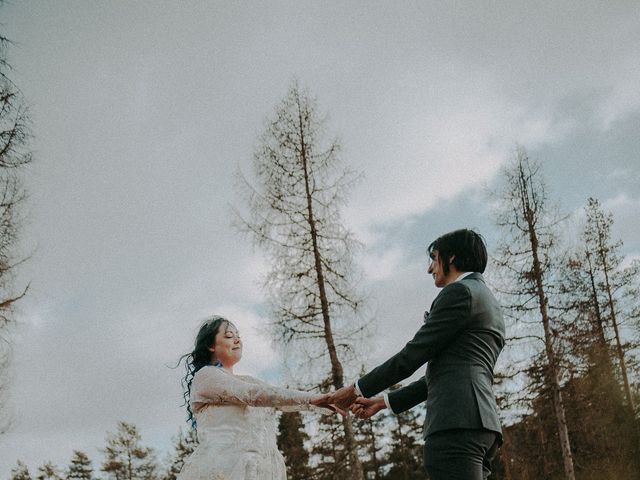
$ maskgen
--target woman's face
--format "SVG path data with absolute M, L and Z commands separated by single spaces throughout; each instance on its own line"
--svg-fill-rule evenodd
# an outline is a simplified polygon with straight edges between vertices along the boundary
M 221 362 L 224 368 L 229 368 L 236 364 L 242 357 L 242 343 L 238 331 L 234 325 L 230 323 L 224 323 L 218 331 L 215 338 L 214 345 L 209 349 L 212 353 L 212 359 Z

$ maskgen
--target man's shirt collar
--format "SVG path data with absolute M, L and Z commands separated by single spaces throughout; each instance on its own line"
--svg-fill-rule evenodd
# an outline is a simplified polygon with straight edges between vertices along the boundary
M 473 272 L 464 272 L 458 277 L 457 278 L 454 282 L 457 282 L 472 274 Z

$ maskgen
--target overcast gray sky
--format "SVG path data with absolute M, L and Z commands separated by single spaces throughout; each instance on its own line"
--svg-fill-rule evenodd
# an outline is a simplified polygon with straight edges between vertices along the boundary
M 20 305 L 12 383 L 12 430 L 0 438 L 0 477 L 5 479 L 20 458 L 34 471 L 46 459 L 66 467 L 73 449 L 87 450 L 98 470 L 105 436 L 121 419 L 139 425 L 145 442 L 163 452 L 184 421 L 178 372 L 165 367 L 189 349 L 199 322 L 212 312 L 230 316 L 244 334 L 245 356 L 238 370 L 280 382 L 283 361 L 265 334 L 266 310 L 258 279 L 266 271 L 263 258 L 231 228 L 230 204 L 237 202 L 232 176 L 238 165 L 246 171 L 263 124 L 295 77 L 317 96 L 320 109 L 328 115 L 327 129 L 341 137 L 344 163 L 365 174 L 343 215 L 364 245 L 360 258 L 377 333 L 369 367 L 399 349 L 421 322 L 422 314 L 437 293 L 426 273 L 425 246 L 437 235 L 462 226 L 477 227 L 490 241 L 496 237 L 483 193 L 519 142 L 543 165 L 552 195 L 568 213 L 582 208 L 588 196 L 597 196 L 616 217 L 616 235 L 624 240 L 626 254 L 640 257 L 640 28 L 640 7 L 636 1 L 334 2 L 278 2 L 70 1 L 6 2 L 0 11 L 4 34 L 17 43 L 8 51 L 14 78 L 31 106 L 36 160 L 28 174 L 29 200 L 24 249 L 35 252 L 18 279 L 33 286 Z

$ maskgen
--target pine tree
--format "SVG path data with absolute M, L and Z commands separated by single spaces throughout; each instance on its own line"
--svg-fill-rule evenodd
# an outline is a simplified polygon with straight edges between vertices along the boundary
M 154 480 L 156 477 L 156 471 L 157 467 L 152 449 L 145 447 L 141 445 L 141 437 L 136 427 L 132 424 L 124 422 L 119 422 L 116 434 L 107 434 L 107 447 L 104 449 L 105 457 L 102 467 L 102 471 L 106 473 L 108 477 L 114 480 Z
M 83 451 L 74 450 L 73 456 L 70 463 L 66 476 L 66 480 L 93 480 L 93 468 L 92 463 L 88 456 Z
M 50 460 L 39 467 L 36 476 L 36 480 L 62 480 L 58 467 L 54 465 Z
M 278 447 L 283 455 L 287 470 L 287 478 L 290 480 L 304 480 L 310 478 L 311 474 L 311 470 L 309 466 L 309 453 L 304 444 L 310 439 L 305 429 L 301 413 L 299 412 L 283 412 L 279 420 L 277 441 Z
M 334 415 L 322 415 L 317 423 L 318 430 L 313 436 L 313 443 L 311 451 L 311 462 L 313 466 L 313 480 L 353 480 L 348 468 L 348 459 L 342 439 L 342 432 L 340 420 Z
M 561 290 L 567 313 L 575 320 L 569 323 L 570 335 L 565 334 L 567 347 L 571 354 L 571 380 L 566 391 L 568 405 L 567 416 L 575 446 L 579 451 L 579 463 L 593 472 L 623 474 L 618 465 L 637 465 L 639 438 L 638 421 L 635 417 L 633 395 L 627 376 L 626 356 L 633 345 L 627 328 L 627 342 L 623 341 L 625 332 L 619 327 L 633 315 L 630 304 L 635 303 L 637 286 L 634 282 L 640 267 L 637 263 L 629 262 L 628 266 L 619 252 L 622 242 L 612 242 L 610 229 L 613 224 L 613 217 L 604 211 L 596 199 L 590 198 L 585 209 L 586 216 L 579 243 L 572 254 L 567 256 L 564 281 Z M 590 458 L 599 458 L 597 463 Z
M 168 470 L 164 476 L 164 480 L 176 480 L 176 479 L 182 468 L 186 459 L 195 449 L 198 443 L 195 429 L 189 429 L 185 435 L 181 428 L 177 436 L 179 437 L 174 438 L 174 452 L 171 458 Z
M 634 448 L 638 437 L 634 422 L 630 419 L 620 391 L 616 389 L 605 391 L 599 383 L 597 372 L 589 372 L 585 375 L 573 377 L 563 385 L 562 392 L 574 450 L 576 470 L 576 477 L 582 480 L 611 479 L 640 479 L 640 460 Z M 563 477 L 562 458 L 560 454 L 550 389 L 546 389 L 531 405 L 531 411 L 515 424 L 503 427 L 504 444 L 501 449 L 509 448 L 509 478 L 520 480 L 531 479 L 559 479 Z M 507 470 L 498 468 L 495 472 L 500 479 L 507 479 Z M 614 398 L 606 398 L 607 394 Z
M 616 381 L 607 332 L 607 324 L 605 312 L 603 308 L 604 301 L 603 293 L 598 284 L 598 276 L 593 252 L 581 245 L 574 251 L 567 254 L 564 269 L 564 277 L 560 285 L 562 308 L 567 316 L 571 317 L 573 321 L 567 323 L 565 338 L 569 340 L 569 347 L 573 362 L 572 366 L 575 373 L 582 373 L 591 366 L 598 365 L 603 369 L 609 388 L 613 387 Z
M 427 479 L 422 462 L 423 455 L 422 424 L 420 421 L 420 415 L 412 409 L 395 415 L 390 415 L 391 420 L 395 423 L 395 427 L 391 431 L 391 450 L 387 458 L 387 462 L 391 463 L 391 468 L 384 478 L 390 480 L 412 480 Z
M 21 461 L 19 459 L 17 462 L 17 466 L 11 470 L 11 480 L 32 480 L 30 473 L 27 466 Z
M 597 199 L 589 198 L 586 210 L 587 220 L 583 233 L 585 250 L 591 252 L 593 256 L 599 289 L 603 292 L 605 299 L 603 307 L 614 334 L 614 344 L 619 370 L 621 374 L 627 403 L 631 411 L 635 413 L 635 404 L 630 385 L 624 343 L 621 330 L 621 324 L 623 309 L 621 303 L 631 295 L 634 305 L 637 299 L 637 288 L 632 288 L 640 272 L 640 263 L 635 262 L 626 268 L 622 268 L 622 258 L 619 252 L 623 241 L 613 241 L 611 237 L 611 228 L 613 224 L 613 217 L 610 213 L 604 212 Z
M 361 457 L 365 479 L 381 480 L 383 475 L 384 459 L 383 446 L 384 448 L 385 427 L 388 416 L 382 412 L 367 419 L 361 419 L 357 417 L 353 420 L 356 433 L 356 439 Z

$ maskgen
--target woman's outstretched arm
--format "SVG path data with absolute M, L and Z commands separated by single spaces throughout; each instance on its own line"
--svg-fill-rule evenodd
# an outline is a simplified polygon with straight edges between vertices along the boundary
M 230 405 L 280 408 L 284 410 L 305 410 L 310 409 L 314 406 L 329 408 L 327 402 L 329 395 L 318 395 L 307 392 L 277 387 L 260 381 L 256 382 L 248 381 L 240 377 L 227 373 L 216 367 L 204 367 L 196 373 L 193 382 L 192 404 L 195 413 L 207 404 L 216 405 Z

